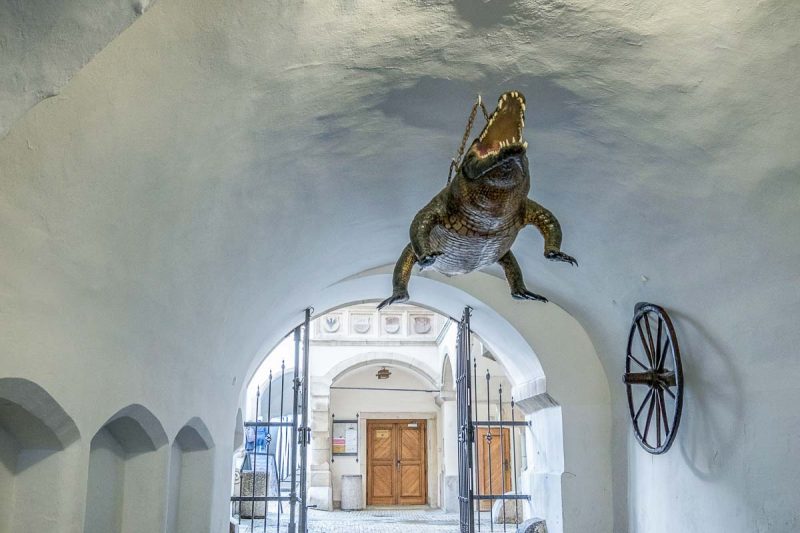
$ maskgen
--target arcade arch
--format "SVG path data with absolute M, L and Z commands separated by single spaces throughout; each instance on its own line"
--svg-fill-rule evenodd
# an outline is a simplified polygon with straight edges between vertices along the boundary
M 551 531 L 562 532 L 565 520 L 570 522 L 570 529 L 591 528 L 612 529 L 611 476 L 611 416 L 609 384 L 591 341 L 578 321 L 554 304 L 536 305 L 510 300 L 503 280 L 484 273 L 448 279 L 433 272 L 412 277 L 411 291 L 413 304 L 452 317 L 459 316 L 465 306 L 472 307 L 473 329 L 506 370 L 517 406 L 536 431 L 526 444 L 530 463 L 524 472 L 522 482 L 533 495 L 532 512 L 547 519 Z M 315 317 L 355 304 L 378 301 L 391 285 L 391 276 L 386 268 L 363 273 L 328 287 L 317 299 Z M 325 460 L 330 444 L 326 442 L 315 452 Z M 247 375 L 252 376 L 263 357 L 253 361 Z M 592 501 L 593 513 L 585 513 L 586 501 Z M 264 346 L 274 345 L 276 338 Z M 431 374 L 441 376 L 438 369 Z

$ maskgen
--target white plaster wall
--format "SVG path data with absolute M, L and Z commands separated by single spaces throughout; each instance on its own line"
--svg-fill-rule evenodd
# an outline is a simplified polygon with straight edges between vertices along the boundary
M 72 75 L 149 7 L 151 0 L 118 0 L 99 2 L 92 0 L 69 0 L 65 1 L 16 2 L 10 1 L 0 3 L 0 33 L 3 37 L 3 46 L 0 50 L 0 63 L 4 65 L 4 75 L 0 77 L 0 139 L 7 133 L 14 121 L 42 99 L 56 96 Z

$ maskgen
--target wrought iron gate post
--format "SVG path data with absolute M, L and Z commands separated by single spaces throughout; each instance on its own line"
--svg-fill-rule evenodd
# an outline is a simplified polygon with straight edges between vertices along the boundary
M 458 461 L 459 465 L 459 517 L 461 533 L 474 533 L 473 489 L 472 482 L 474 434 L 472 420 L 472 398 L 471 391 L 472 381 L 470 373 L 470 316 L 471 310 L 468 306 L 464 311 L 459 326 L 457 338 L 457 376 L 456 380 L 457 396 L 458 439 L 459 445 Z
M 300 498 L 299 520 L 298 524 L 300 533 L 307 533 L 307 480 L 308 446 L 310 442 L 310 434 L 311 430 L 308 418 L 309 386 L 309 361 L 310 339 L 310 325 L 312 308 L 306 308 L 303 328 L 304 332 L 303 340 L 302 387 L 301 407 L 302 427 L 299 428 L 300 464 L 299 488 Z
M 298 400 L 300 392 L 300 379 L 298 376 L 298 372 L 300 361 L 300 325 L 294 329 L 294 368 L 293 391 L 293 405 L 292 428 L 290 442 L 291 456 L 289 466 L 291 468 L 290 489 L 290 509 L 289 516 L 288 533 L 296 533 L 297 527 L 295 519 L 296 515 L 297 497 L 297 453 L 296 436 L 298 433 Z

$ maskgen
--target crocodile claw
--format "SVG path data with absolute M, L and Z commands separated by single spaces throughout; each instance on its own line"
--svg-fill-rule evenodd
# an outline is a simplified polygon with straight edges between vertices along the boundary
M 560 251 L 550 251 L 545 253 L 545 257 L 550 260 L 554 261 L 558 261 L 570 263 L 574 266 L 578 266 L 578 262 L 571 256 Z
M 423 256 L 419 257 L 418 262 L 419 266 L 423 269 L 432 265 L 433 265 L 436 260 L 436 256 L 437 257 L 443 254 L 440 252 L 432 252 Z
M 390 297 L 381 302 L 377 307 L 378 311 L 394 303 L 401 303 L 405 302 L 409 300 L 409 295 L 407 291 L 403 291 L 401 292 L 396 292 Z
M 548 299 L 542 296 L 527 290 L 528 289 L 521 289 L 523 290 L 512 292 L 511 296 L 515 299 L 522 300 L 531 300 L 538 301 L 546 303 Z

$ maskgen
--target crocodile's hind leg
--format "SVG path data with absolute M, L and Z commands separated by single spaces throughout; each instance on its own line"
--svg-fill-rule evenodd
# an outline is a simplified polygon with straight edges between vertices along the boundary
M 529 224 L 535 226 L 540 232 L 544 239 L 544 254 L 547 259 L 571 263 L 572 265 L 577 266 L 577 262 L 574 258 L 560 251 L 562 238 L 562 234 L 559 222 L 551 212 L 539 204 L 528 198 L 525 213 L 525 225 Z
M 544 297 L 530 291 L 525 287 L 522 273 L 519 265 L 515 257 L 511 251 L 509 251 L 497 261 L 503 269 L 511 290 L 512 297 L 516 299 L 533 300 L 544 302 L 549 301 Z
M 433 250 L 430 245 L 430 235 L 434 227 L 441 222 L 444 212 L 444 204 L 442 193 L 439 193 L 422 209 L 417 213 L 412 222 L 410 229 L 410 237 L 412 249 L 420 266 L 423 268 L 430 266 L 435 262 L 437 256 L 442 254 L 440 250 Z
M 380 303 L 377 308 L 379 310 L 394 303 L 399 303 L 406 302 L 409 298 L 407 287 L 411 274 L 414 265 L 417 261 L 414 251 L 410 243 L 404 248 L 396 264 L 393 275 L 393 295 Z

